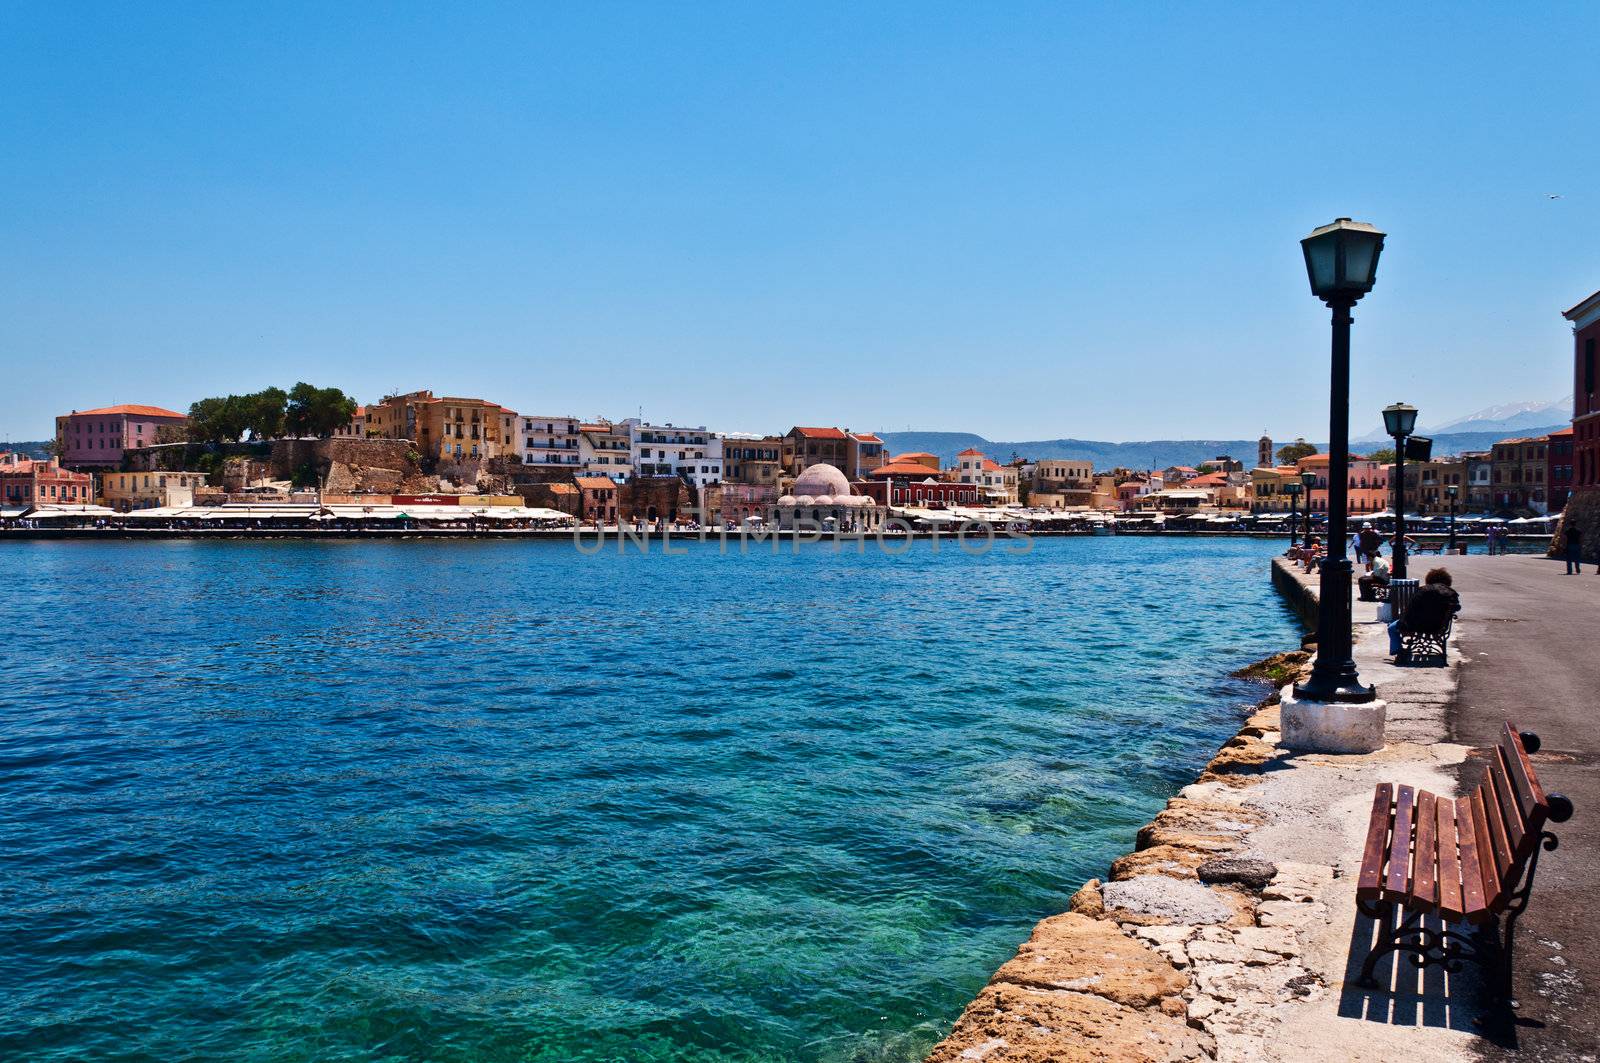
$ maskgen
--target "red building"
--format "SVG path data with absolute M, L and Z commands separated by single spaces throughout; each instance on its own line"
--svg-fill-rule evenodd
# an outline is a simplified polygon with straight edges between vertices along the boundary
M 1572 472 L 1571 490 L 1577 492 L 1600 489 L 1600 392 L 1597 388 L 1597 348 L 1600 344 L 1600 292 L 1596 292 L 1562 314 L 1572 324 L 1574 331 L 1574 398 Z
M 982 505 L 980 484 L 938 480 L 933 470 L 920 462 L 906 460 L 902 456 L 868 473 L 870 480 L 853 484 L 855 492 L 872 498 L 881 505 L 930 507 L 969 506 Z
M 1569 428 L 1550 433 L 1546 453 L 1546 482 L 1548 513 L 1553 514 L 1561 512 L 1573 488 L 1574 472 L 1574 451 L 1575 429 Z
M 93 503 L 92 476 L 63 469 L 54 457 L 47 462 L 22 458 L 14 453 L 0 454 L 0 503 L 9 508 L 45 505 L 84 505 Z

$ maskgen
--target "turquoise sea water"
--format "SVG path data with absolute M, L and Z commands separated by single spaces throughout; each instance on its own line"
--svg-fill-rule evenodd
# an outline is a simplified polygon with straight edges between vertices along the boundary
M 1226 679 L 1228 670 L 1293 644 L 1298 629 L 1267 586 L 1265 558 L 1282 544 L 1243 540 L 1100 538 L 1042 541 L 1025 557 L 915 547 L 904 557 L 836 552 L 827 545 L 741 556 L 692 545 L 687 556 L 578 556 L 569 544 L 498 542 L 0 543 L 6 629 L 0 662 L 0 1060 L 895 1061 L 919 1059 L 1032 926 L 1133 842 L 1133 834 L 1232 732 L 1261 689 Z

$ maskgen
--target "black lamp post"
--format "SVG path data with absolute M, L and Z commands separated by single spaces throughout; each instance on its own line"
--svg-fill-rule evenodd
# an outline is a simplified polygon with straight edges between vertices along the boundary
M 1457 550 L 1456 527 L 1456 510 L 1459 488 L 1455 485 L 1449 485 L 1444 489 L 1449 502 L 1449 521 L 1448 552 L 1454 554 Z
M 1312 293 L 1332 310 L 1327 552 L 1322 563 L 1316 658 L 1310 678 L 1295 688 L 1295 698 L 1318 701 L 1369 702 L 1376 696 L 1373 688 L 1361 684 L 1352 653 L 1352 567 L 1346 552 L 1348 505 L 1350 329 L 1353 305 L 1372 288 L 1385 234 L 1370 225 L 1343 218 L 1312 231 L 1301 243 Z
M 1291 536 L 1291 548 L 1297 544 L 1298 538 L 1299 524 L 1297 503 L 1299 494 L 1301 489 L 1298 483 L 1291 481 L 1283 484 L 1283 491 L 1290 496 L 1291 504 L 1290 520 Z
M 1407 574 L 1405 537 L 1406 531 L 1404 510 L 1406 499 L 1405 470 L 1406 440 L 1414 432 L 1418 410 L 1404 403 L 1393 403 L 1382 411 L 1386 431 L 1395 441 L 1396 462 L 1395 467 L 1395 531 L 1391 572 L 1393 578 L 1405 578 Z
M 1312 491 L 1316 481 L 1316 474 L 1309 471 L 1299 473 L 1299 478 L 1304 490 L 1306 499 L 1305 512 L 1305 533 L 1304 538 L 1308 543 L 1313 527 Z

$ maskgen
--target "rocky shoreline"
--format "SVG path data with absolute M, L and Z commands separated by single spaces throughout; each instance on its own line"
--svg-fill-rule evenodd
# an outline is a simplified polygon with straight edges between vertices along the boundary
M 1452 649 L 1448 668 L 1399 668 L 1386 660 L 1386 634 L 1371 605 L 1357 602 L 1355 652 L 1364 680 L 1377 683 L 1389 707 L 1388 744 L 1375 754 L 1311 755 L 1280 748 L 1280 691 L 1267 695 L 1198 776 L 1137 833 L 1134 850 L 1113 861 L 1104 880 L 1089 880 L 1073 895 L 1067 912 L 1042 920 L 1014 957 L 1001 966 L 929 1056 L 926 1063 L 1068 1063 L 1217 1061 L 1407 1059 L 1409 1063 L 1451 1063 L 1472 1058 L 1481 1043 L 1472 1028 L 1473 988 L 1452 982 L 1449 1011 L 1470 1017 L 1462 1025 L 1415 1022 L 1415 1010 L 1432 990 L 1409 969 L 1390 968 L 1383 989 L 1356 987 L 1348 972 L 1369 947 L 1373 927 L 1356 916 L 1353 891 L 1374 784 L 1390 780 L 1453 794 L 1468 749 L 1449 743 L 1447 719 L 1462 658 Z M 1316 606 L 1316 584 L 1278 558 L 1271 577 L 1289 605 L 1303 616 Z M 1309 656 L 1298 652 L 1278 655 L 1244 671 L 1280 689 L 1309 672 Z
M 1315 911 L 1317 893 L 1332 875 L 1331 868 L 1269 862 L 1249 853 L 1245 836 L 1265 819 L 1238 796 L 1273 758 L 1278 730 L 1278 693 L 1269 694 L 1193 783 L 1138 832 L 1135 850 L 1113 861 L 1106 880 L 1089 880 L 1073 897 L 1068 912 L 1045 919 L 963 1013 L 951 1032 L 926 1059 L 931 1063 L 1091 1060 L 1201 1060 L 1217 1058 L 1217 1038 L 1250 1023 L 1260 1005 L 1309 990 L 1319 979 L 1296 961 L 1302 950 L 1294 928 Z M 1308 656 L 1298 652 L 1277 655 L 1247 669 L 1273 679 L 1299 674 Z

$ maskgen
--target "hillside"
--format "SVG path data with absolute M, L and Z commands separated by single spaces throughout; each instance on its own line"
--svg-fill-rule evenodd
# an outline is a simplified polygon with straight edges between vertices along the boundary
M 1197 466 L 1217 456 L 1228 455 L 1252 468 L 1256 459 L 1257 440 L 1164 440 L 1117 442 L 1068 438 L 1024 441 L 991 441 L 970 432 L 879 432 L 891 454 L 920 451 L 936 454 L 945 466 L 954 464 L 957 453 L 974 446 L 995 460 L 1006 461 L 1014 455 L 1030 460 L 1045 458 L 1080 458 L 1092 461 L 1097 470 L 1125 467 L 1135 469 L 1159 469 L 1174 465 Z M 1455 432 L 1434 435 L 1434 454 L 1447 455 L 1469 450 L 1487 450 L 1494 442 L 1515 435 L 1541 435 L 1567 425 L 1553 424 L 1515 431 Z M 1357 451 L 1377 449 L 1383 442 L 1356 443 Z

